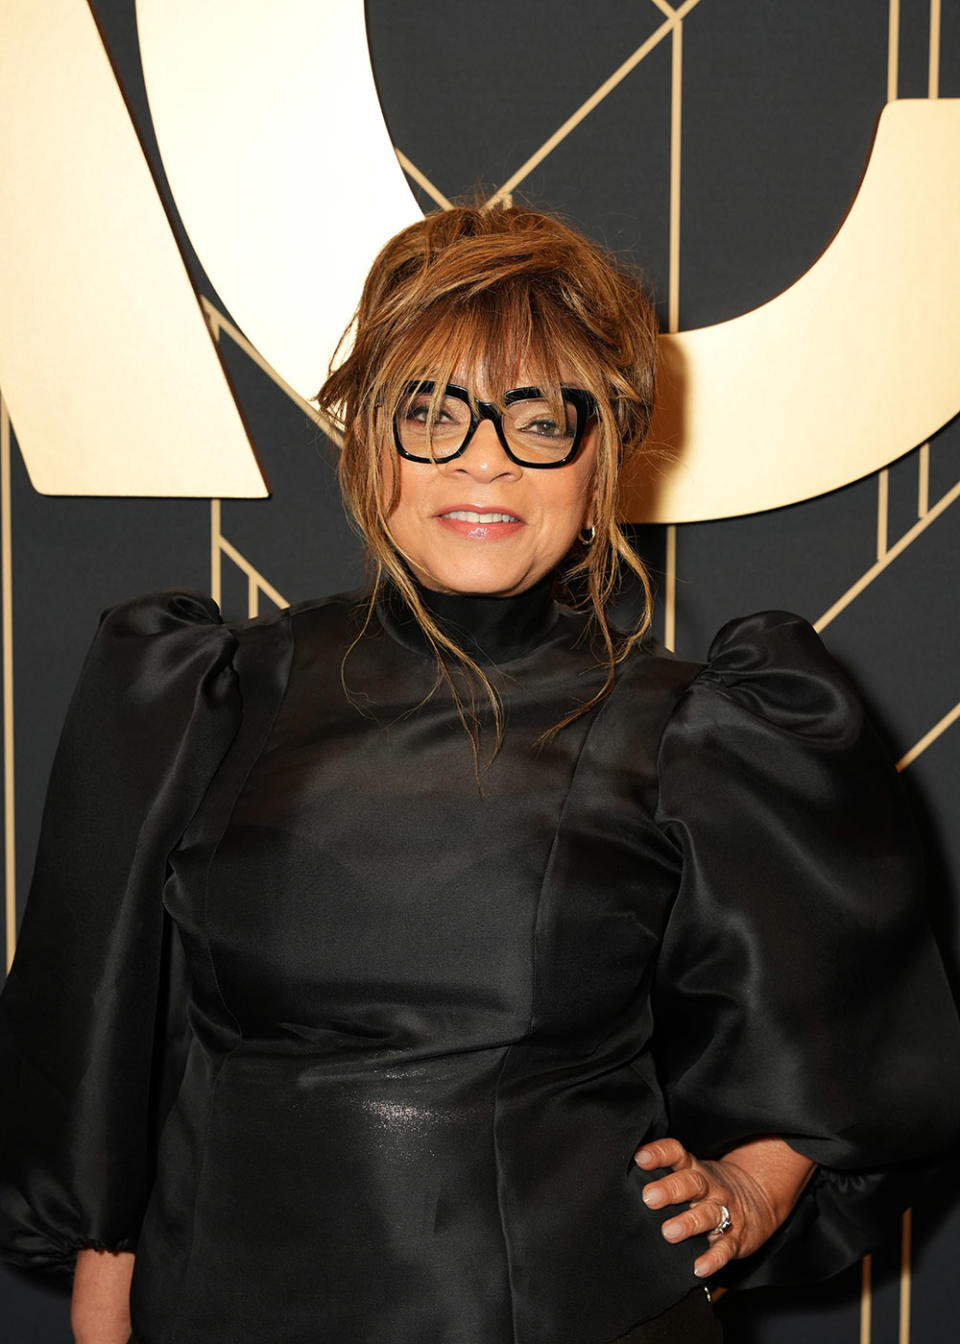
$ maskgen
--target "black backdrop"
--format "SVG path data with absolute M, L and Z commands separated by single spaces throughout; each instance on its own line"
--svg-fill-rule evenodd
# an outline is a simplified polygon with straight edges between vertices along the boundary
M 384 111 L 395 145 L 416 169 L 415 193 L 426 209 L 442 196 L 500 188 L 676 10 L 683 30 L 667 29 L 629 73 L 515 185 L 516 198 L 557 210 L 643 267 L 658 296 L 662 320 L 684 329 L 730 318 L 772 297 L 808 267 L 828 243 L 856 189 L 879 110 L 888 96 L 960 96 L 960 0 L 706 0 L 673 7 L 659 0 L 446 0 L 367 0 L 368 33 Z M 823 630 L 829 646 L 859 680 L 899 759 L 934 733 L 904 769 L 929 832 L 934 908 L 954 977 L 958 960 L 960 723 L 949 717 L 960 699 L 956 582 L 960 569 L 959 507 L 950 494 L 960 482 L 960 422 L 955 421 L 889 469 L 813 501 L 761 515 L 675 529 L 676 599 L 666 600 L 668 528 L 640 528 L 640 543 L 661 583 L 658 629 L 674 626 L 678 651 L 701 657 L 714 630 L 730 616 L 769 606 L 794 608 L 815 621 L 846 595 L 850 600 Z M 181 584 L 219 592 L 227 615 L 348 586 L 361 577 L 360 556 L 336 501 L 331 450 L 316 428 L 238 345 L 223 337 L 224 350 L 274 492 L 267 502 L 52 499 L 33 493 L 15 446 L 5 488 L 12 510 L 12 729 L 5 742 L 15 787 L 7 809 L 7 864 L 22 904 L 28 882 L 45 779 L 70 687 L 100 610 L 138 591 Z M 722 1308 L 743 1343 L 947 1344 L 960 1334 L 954 1281 L 960 1238 L 956 1167 L 950 1166 L 939 1190 L 916 1207 L 869 1263 L 814 1291 L 729 1296 Z M 0 1339 L 24 1344 L 59 1344 L 70 1339 L 64 1294 L 8 1270 L 0 1278 Z M 149 155 L 159 171 L 140 73 L 133 0 L 91 0 L 98 22 Z M 219 302 L 194 257 L 192 271 L 202 292 Z M 671 154 L 671 121 L 680 115 L 679 153 Z M 330 183 L 330 209 L 350 209 Z M 318 79 L 331 54 L 318 52 Z

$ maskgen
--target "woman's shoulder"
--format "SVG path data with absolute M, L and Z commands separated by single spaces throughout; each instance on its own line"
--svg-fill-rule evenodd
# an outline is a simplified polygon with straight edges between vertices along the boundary
M 115 715 L 137 725 L 147 716 L 162 721 L 200 701 L 234 701 L 244 720 L 284 691 L 299 650 L 311 656 L 336 656 L 343 653 L 362 632 L 370 614 L 368 593 L 354 589 L 314 598 L 238 619 L 225 615 L 211 595 L 193 588 L 179 587 L 146 592 L 104 609 L 84 660 L 78 688 L 114 709 Z
M 101 632 L 132 635 L 160 635 L 186 629 L 224 625 L 218 604 L 212 597 L 201 591 L 184 587 L 154 590 L 128 598 L 102 610 L 98 627 Z
M 719 630 L 710 645 L 704 665 L 704 672 L 730 677 L 741 671 L 746 672 L 776 665 L 820 666 L 826 663 L 837 667 L 813 625 L 802 616 L 789 611 L 776 609 L 761 611 L 727 621 Z
M 312 597 L 288 606 L 284 611 L 272 613 L 274 617 L 285 615 L 288 620 L 299 628 L 326 627 L 355 619 L 357 613 L 367 611 L 370 601 L 369 590 L 357 587 L 321 596 Z M 269 620 L 271 617 L 261 617 L 254 620 Z
M 182 587 L 147 592 L 103 609 L 84 664 L 84 677 L 121 681 L 139 680 L 158 688 L 166 682 L 186 680 L 208 668 L 229 666 L 236 648 L 236 633 L 223 619 L 215 599 L 202 592 Z
M 786 732 L 805 736 L 840 739 L 859 732 L 863 717 L 860 697 L 850 677 L 825 646 L 815 628 L 799 614 L 773 609 L 728 621 L 713 639 L 705 661 L 691 685 L 692 697 L 714 703 L 720 698 L 740 715 L 763 720 Z
M 100 616 L 99 633 L 108 637 L 153 636 L 175 635 L 201 641 L 210 639 L 228 641 L 242 640 L 247 634 L 295 624 L 299 626 L 334 623 L 350 616 L 364 605 L 367 594 L 360 588 L 307 599 L 246 617 L 224 616 L 218 601 L 204 591 L 185 587 L 172 587 L 151 591 L 131 597 L 105 609 Z
M 863 717 L 860 698 L 850 677 L 827 650 L 813 626 L 801 616 L 785 610 L 767 610 L 728 620 L 711 640 L 705 659 L 691 659 L 675 654 L 652 636 L 645 637 L 629 660 L 635 682 L 657 685 L 668 699 L 665 732 L 681 727 L 686 735 L 720 742 L 733 731 L 765 731 L 841 741 L 860 733 Z
M 155 739 L 192 720 L 201 705 L 219 719 L 231 717 L 238 699 L 235 660 L 238 643 L 236 631 L 224 622 L 216 602 L 206 594 L 186 587 L 147 592 L 104 609 L 87 651 L 71 701 L 64 733 L 82 739 L 92 731 L 132 745 L 134 755 L 141 753 L 148 740 L 156 748 Z
M 671 650 L 649 629 L 636 644 L 637 652 L 663 660 L 665 665 L 672 664 L 689 668 L 694 676 L 711 670 L 726 669 L 736 661 L 749 663 L 766 662 L 779 657 L 793 662 L 798 658 L 825 655 L 824 646 L 814 627 L 802 616 L 786 610 L 770 609 L 727 620 L 710 640 L 705 658 L 687 658 Z
M 355 621 L 350 615 L 362 608 L 362 592 L 352 591 L 308 600 L 237 619 L 224 615 L 215 599 L 201 590 L 182 587 L 149 591 L 104 609 L 85 658 L 78 688 L 113 706 L 115 714 L 138 724 L 147 716 L 163 721 L 194 702 L 233 700 L 244 706 L 243 718 L 256 703 L 273 698 L 277 688 L 287 682 L 296 646 L 336 648 L 347 644 Z
M 789 675 L 794 691 L 805 676 L 826 677 L 852 692 L 852 682 L 825 646 L 813 625 L 802 616 L 789 611 L 772 609 L 730 619 L 713 635 L 704 658 L 690 658 L 673 652 L 650 632 L 636 646 L 633 662 L 651 659 L 658 673 L 673 680 L 684 678 L 691 687 L 747 694 L 779 673 Z

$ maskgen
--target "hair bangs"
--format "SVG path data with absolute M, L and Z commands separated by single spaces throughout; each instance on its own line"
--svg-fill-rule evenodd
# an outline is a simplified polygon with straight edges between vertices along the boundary
M 523 284 L 508 283 L 467 295 L 447 294 L 430 305 L 393 338 L 378 369 L 378 386 L 372 390 L 375 400 L 395 406 L 405 384 L 419 379 L 464 385 L 474 398 L 501 403 L 504 392 L 521 385 L 557 391 L 563 382 L 581 381 L 585 375 L 596 385 L 596 365 L 587 373 L 588 346 L 559 311 L 550 313 L 545 322 L 541 307 Z

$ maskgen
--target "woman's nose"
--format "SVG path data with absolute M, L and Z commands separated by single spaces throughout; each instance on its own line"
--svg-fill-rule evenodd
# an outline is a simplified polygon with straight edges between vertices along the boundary
M 506 453 L 501 443 L 494 424 L 490 419 L 484 418 L 480 423 L 463 453 L 445 464 L 448 471 L 462 471 L 478 479 L 492 479 L 502 476 L 518 476 L 521 470 Z

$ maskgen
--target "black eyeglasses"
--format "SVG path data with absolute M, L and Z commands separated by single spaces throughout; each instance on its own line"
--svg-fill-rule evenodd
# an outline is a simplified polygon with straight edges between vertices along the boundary
M 406 383 L 392 421 L 396 451 L 411 461 L 445 463 L 463 454 L 483 418 L 492 421 L 505 454 L 518 466 L 547 469 L 565 466 L 577 456 L 587 424 L 597 409 L 591 393 L 579 388 L 561 387 L 559 403 L 533 386 L 513 389 L 504 393 L 502 413 L 490 402 L 478 401 L 474 412 L 467 389 L 448 383 L 438 399 L 434 381 L 415 381 Z

